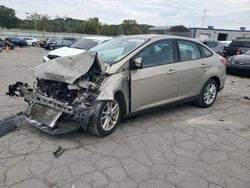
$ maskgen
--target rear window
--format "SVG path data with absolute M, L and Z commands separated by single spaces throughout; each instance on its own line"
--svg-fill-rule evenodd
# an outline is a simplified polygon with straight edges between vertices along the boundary
M 87 39 L 82 39 L 78 41 L 69 46 L 71 48 L 75 48 L 79 49 L 88 50 L 94 47 L 100 42 L 99 40 Z
M 214 48 L 218 46 L 218 43 L 214 42 L 203 42 L 203 44 L 204 44 L 211 48 Z
M 233 47 L 245 47 L 250 48 L 250 41 L 232 41 L 232 43 L 228 46 Z

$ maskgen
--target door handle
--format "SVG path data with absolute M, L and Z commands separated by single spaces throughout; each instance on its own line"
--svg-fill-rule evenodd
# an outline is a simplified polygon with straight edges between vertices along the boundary
M 167 73 L 168 74 L 172 74 L 176 72 L 176 70 L 174 69 L 169 69 Z
M 206 68 L 208 66 L 204 63 L 201 63 L 203 64 L 199 67 L 203 68 Z

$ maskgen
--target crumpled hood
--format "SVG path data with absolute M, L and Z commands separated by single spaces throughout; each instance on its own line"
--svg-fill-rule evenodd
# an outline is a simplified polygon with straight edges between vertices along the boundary
M 63 48 L 59 48 L 52 51 L 47 54 L 49 55 L 53 55 L 61 57 L 68 56 L 76 55 L 84 52 L 85 51 L 87 50 L 73 48 L 65 47 L 61 47 Z
M 93 64 L 96 63 L 96 64 L 98 68 L 101 72 L 104 72 L 104 64 L 100 62 L 97 56 L 97 54 L 87 53 L 89 52 L 85 52 L 78 55 L 64 57 L 60 57 L 49 61 L 39 65 L 34 68 L 34 76 L 39 79 L 43 79 L 57 81 L 64 82 L 69 84 L 73 84 L 76 79 L 87 73 Z

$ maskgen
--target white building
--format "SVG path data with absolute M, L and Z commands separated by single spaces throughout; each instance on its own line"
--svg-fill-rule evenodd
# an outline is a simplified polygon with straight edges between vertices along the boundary
M 209 28 L 190 28 L 192 35 L 193 38 L 197 38 L 202 40 L 205 39 L 212 39 L 222 41 L 228 41 L 233 40 L 239 38 L 246 38 L 246 37 L 250 38 L 250 30 L 245 30 L 247 29 L 243 27 L 242 26 L 240 30 L 236 30 L 220 29 L 215 29 L 211 26 L 207 27 Z

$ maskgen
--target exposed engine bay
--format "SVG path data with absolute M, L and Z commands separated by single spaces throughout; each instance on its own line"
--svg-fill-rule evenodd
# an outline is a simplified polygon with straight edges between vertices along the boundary
M 9 86 L 9 91 L 5 94 L 15 97 L 24 96 L 29 105 L 23 114 L 28 122 L 40 129 L 51 134 L 60 134 L 82 128 L 86 129 L 87 123 L 89 118 L 94 111 L 97 102 L 97 98 L 100 93 L 100 88 L 106 77 L 102 67 L 96 54 L 83 53 L 83 54 L 75 56 L 59 58 L 50 61 L 37 66 L 34 70 L 37 82 L 36 81 L 31 88 L 27 83 L 18 82 L 15 84 Z

